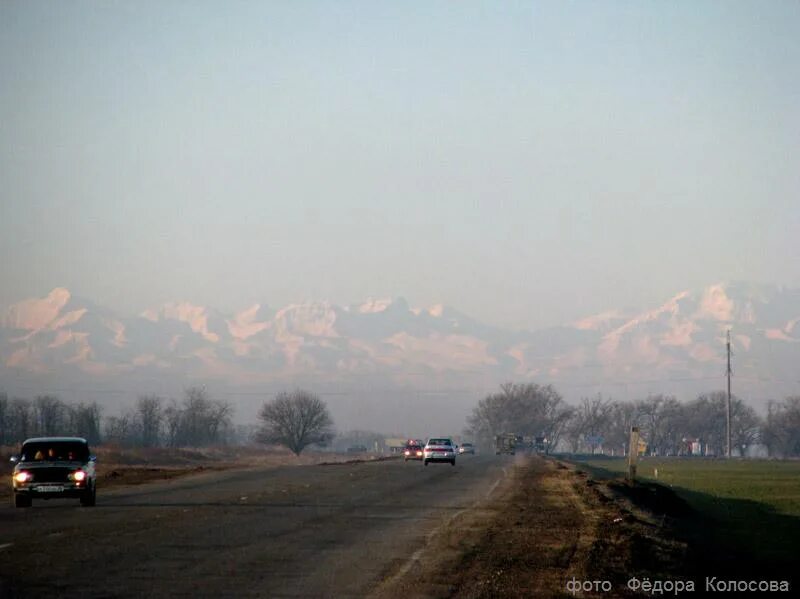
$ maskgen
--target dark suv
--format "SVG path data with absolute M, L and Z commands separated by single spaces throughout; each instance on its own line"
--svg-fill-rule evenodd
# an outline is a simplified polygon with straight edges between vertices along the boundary
M 94 506 L 96 497 L 95 456 L 91 455 L 87 441 L 83 438 L 71 437 L 46 437 L 27 439 L 22 445 L 19 455 L 12 456 L 11 460 L 15 465 L 12 475 L 12 485 L 16 507 L 31 507 L 33 498 L 77 497 L 83 506 Z

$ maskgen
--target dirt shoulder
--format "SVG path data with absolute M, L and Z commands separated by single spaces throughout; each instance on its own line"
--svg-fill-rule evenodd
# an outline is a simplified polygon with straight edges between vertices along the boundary
M 571 466 L 539 457 L 520 458 L 510 463 L 508 476 L 485 500 L 456 514 L 431 537 L 426 547 L 413 556 L 406 568 L 379 589 L 375 596 L 487 598 L 492 597 L 551 597 L 572 596 L 567 587 L 568 581 L 606 580 L 613 588 L 612 596 L 638 596 L 627 588 L 628 579 L 645 576 L 675 579 L 685 556 L 685 546 L 674 538 L 665 523 L 639 509 L 613 488 L 592 480 Z M 594 596 L 582 591 L 579 596 Z

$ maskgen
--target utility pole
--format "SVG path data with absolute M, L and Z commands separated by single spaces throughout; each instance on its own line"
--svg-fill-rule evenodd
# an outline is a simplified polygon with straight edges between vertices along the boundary
M 727 368 L 726 372 L 727 378 L 727 390 L 726 413 L 727 432 L 726 433 L 726 454 L 727 458 L 731 458 L 731 378 L 732 374 L 731 363 L 731 353 L 730 328 L 727 332 Z

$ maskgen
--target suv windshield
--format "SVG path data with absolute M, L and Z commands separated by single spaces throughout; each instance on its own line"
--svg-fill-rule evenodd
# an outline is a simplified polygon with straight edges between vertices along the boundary
M 68 441 L 62 441 L 58 442 L 37 442 L 25 444 L 22 449 L 21 461 L 80 461 L 84 462 L 88 460 L 89 454 L 88 446 L 80 442 Z

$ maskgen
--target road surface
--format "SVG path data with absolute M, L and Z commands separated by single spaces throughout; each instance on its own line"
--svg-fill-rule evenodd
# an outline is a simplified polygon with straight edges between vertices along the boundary
M 35 501 L 31 509 L 16 509 L 7 504 L 0 506 L 0 596 L 28 597 L 49 596 L 69 597 L 152 596 L 362 597 L 405 568 L 412 555 L 441 524 L 487 497 L 504 475 L 510 461 L 492 456 L 461 456 L 457 465 L 405 463 L 401 460 L 217 472 L 161 483 L 103 491 L 100 483 L 96 508 L 81 508 L 76 500 Z

